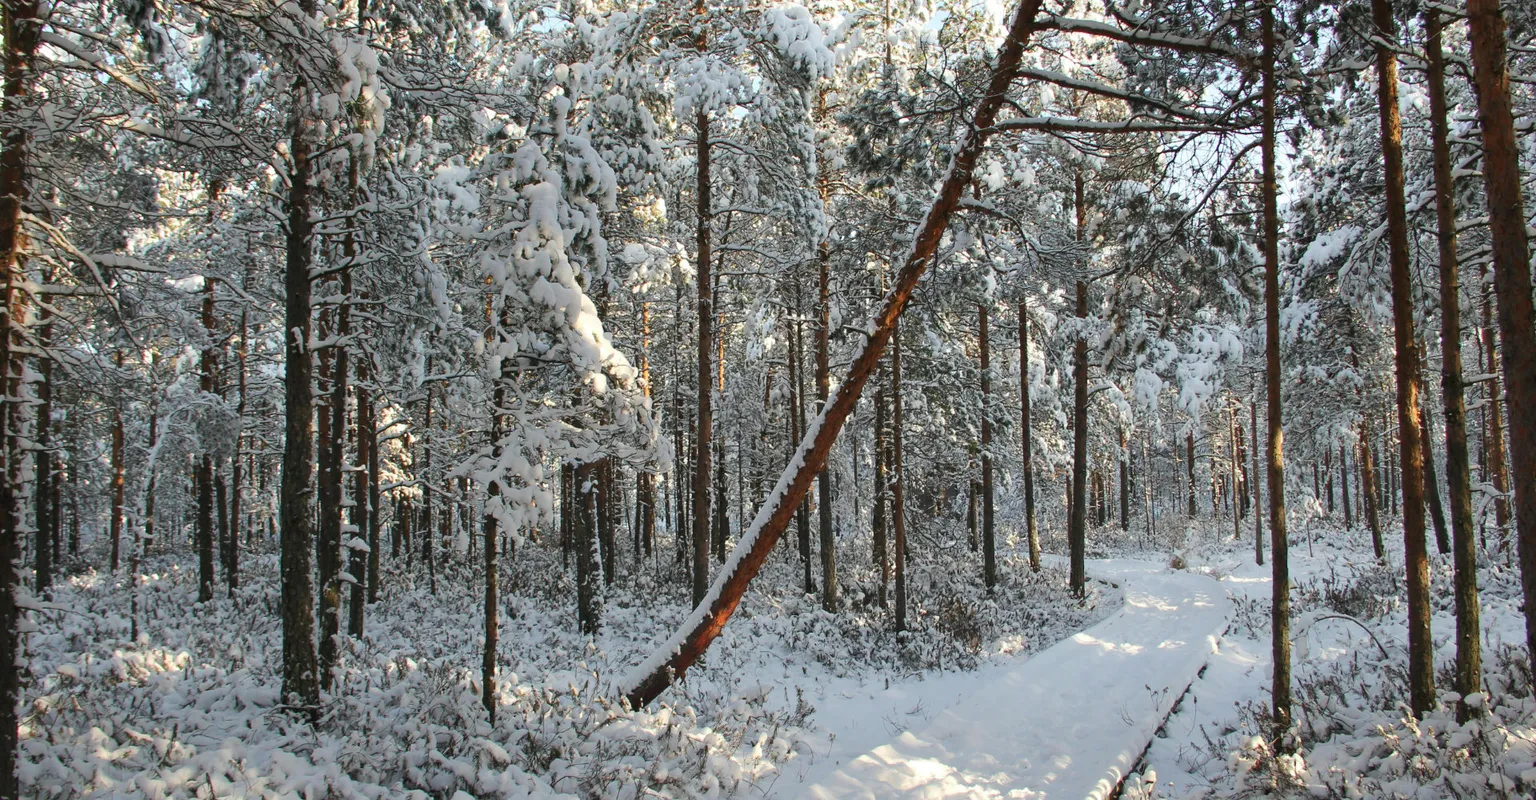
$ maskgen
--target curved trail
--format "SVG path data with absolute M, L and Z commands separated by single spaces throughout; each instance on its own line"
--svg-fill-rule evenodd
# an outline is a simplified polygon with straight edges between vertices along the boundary
M 1121 559 L 1090 560 L 1089 575 L 1123 585 L 1126 605 L 1107 619 L 1022 662 L 993 673 L 921 728 L 907 731 L 863 754 L 805 790 L 813 798 L 1023 798 L 1029 800 L 1104 800 L 1115 790 L 1206 662 L 1230 618 L 1231 607 L 1224 589 L 1209 576 L 1169 572 L 1159 564 Z

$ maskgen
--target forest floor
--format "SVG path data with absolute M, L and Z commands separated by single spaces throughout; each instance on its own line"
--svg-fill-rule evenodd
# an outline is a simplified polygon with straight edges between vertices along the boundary
M 1071 797 L 1105 795 L 1123 773 L 1125 799 L 1225 797 L 1528 798 L 1536 784 L 1536 712 L 1524 650 L 1519 578 L 1511 554 L 1492 533 L 1480 557 L 1486 688 L 1480 720 L 1458 724 L 1448 687 L 1454 647 L 1449 558 L 1432 552 L 1433 622 L 1442 706 L 1419 723 L 1407 719 L 1401 536 L 1389 529 L 1387 566 L 1375 561 L 1367 531 L 1300 524 L 1292 543 L 1298 756 L 1283 755 L 1266 738 L 1269 677 L 1269 567 L 1253 564 L 1251 532 L 1235 541 L 1229 519 L 1163 526 L 1157 537 L 1105 528 L 1090 533 L 1089 597 L 1071 599 L 1059 557 L 1032 574 L 1011 534 L 1002 538 L 999 589 L 987 594 L 961 531 L 938 531 L 920 542 L 910 570 L 911 631 L 892 632 L 865 544 L 843 539 L 844 601 L 836 615 L 802 592 L 799 560 L 787 546 L 775 556 L 705 660 L 654 707 L 634 712 L 612 701 L 612 683 L 666 636 L 687 612 L 683 575 L 665 554 L 638 569 L 627 562 L 607 594 L 602 632 L 591 639 L 575 632 L 574 589 L 557 553 L 531 546 L 504 564 L 496 723 L 489 723 L 479 701 L 480 575 L 468 558 L 446 553 L 433 586 L 420 566 L 390 561 L 381 602 L 368 607 L 364 637 L 345 640 L 322 716 L 313 726 L 286 712 L 277 695 L 281 648 L 275 554 L 257 549 L 235 597 L 197 604 L 194 558 L 153 557 L 138 581 L 77 565 L 31 617 L 20 770 L 26 797 L 554 798 L 892 796 L 895 781 L 924 796 Z
M 1102 619 L 1121 605 L 1119 589 L 1093 581 L 1086 602 L 1071 598 L 1061 569 L 1032 573 L 1017 552 L 1003 553 L 997 592 L 984 591 L 969 548 L 927 543 L 909 571 L 911 630 L 892 632 L 866 552 L 851 538 L 843 555 L 844 604 L 834 616 L 800 591 L 800 562 L 788 546 L 774 557 L 707 658 L 654 707 L 634 712 L 613 701 L 612 682 L 645 656 L 687 614 L 686 583 L 667 550 L 638 570 L 628 562 L 606 594 L 602 631 L 591 639 L 576 632 L 573 585 L 556 552 L 529 546 L 504 563 L 496 723 L 489 723 L 479 701 L 482 578 L 469 558 L 442 553 L 434 583 L 420 566 L 389 560 L 381 602 L 368 607 L 364 637 L 344 640 L 321 718 L 313 727 L 285 710 L 279 700 L 281 641 L 275 554 L 260 549 L 243 557 L 246 573 L 234 597 L 196 603 L 196 559 L 186 555 L 148 558 L 140 580 L 85 568 L 101 553 L 88 552 L 31 615 L 19 775 L 27 798 L 140 797 L 486 798 L 760 796 L 853 748 L 867 747 L 945 704 L 944 686 L 960 694 L 993 665 L 1016 662 Z M 862 692 L 889 704 L 888 718 L 866 716 L 851 730 L 849 699 Z M 931 698 L 908 705 L 904 696 Z

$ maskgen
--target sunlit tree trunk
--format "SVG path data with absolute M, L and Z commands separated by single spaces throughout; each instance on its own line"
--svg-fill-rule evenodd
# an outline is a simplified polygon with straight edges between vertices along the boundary
M 1536 650 L 1536 337 L 1533 332 L 1532 280 L 1519 163 L 1519 146 L 1515 133 L 1507 68 L 1504 23 L 1498 0 L 1469 0 L 1467 9 L 1484 150 L 1483 174 L 1489 212 L 1496 290 L 1498 295 L 1500 344 L 1504 355 L 1503 373 L 1509 398 L 1510 428 L 1510 458 L 1516 478 L 1514 495 L 1516 529 L 1521 566 L 1528 647 Z

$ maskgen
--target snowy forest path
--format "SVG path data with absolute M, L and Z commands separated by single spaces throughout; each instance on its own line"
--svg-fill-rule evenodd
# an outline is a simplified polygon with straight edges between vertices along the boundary
M 1089 576 L 1123 585 L 1125 606 L 1103 621 L 986 680 L 919 730 L 909 730 L 858 757 L 808 789 L 807 796 L 818 798 L 1024 798 L 1028 800 L 1105 800 L 1130 770 L 1185 691 L 1197 677 L 1231 618 L 1231 605 L 1224 587 L 1211 577 L 1169 570 L 1156 563 L 1123 559 L 1090 560 Z

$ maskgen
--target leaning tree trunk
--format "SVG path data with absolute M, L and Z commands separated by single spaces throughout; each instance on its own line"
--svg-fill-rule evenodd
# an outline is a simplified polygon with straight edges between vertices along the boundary
M 1034 489 L 1034 473 L 1032 459 L 1032 434 L 1031 419 L 1027 309 L 1025 301 L 1021 298 L 1019 306 L 1020 378 L 1021 413 L 1021 469 L 1023 476 L 1027 540 L 1031 570 L 1037 572 L 1041 569 L 1040 546 L 1036 516 Z
M 1411 278 L 1397 81 L 1396 24 L 1389 0 L 1372 0 L 1373 19 L 1381 37 L 1376 46 L 1381 135 L 1385 166 L 1386 200 L 1393 306 L 1399 438 L 1398 461 L 1401 466 L 1402 517 L 1407 577 L 1410 703 L 1413 715 L 1420 717 L 1434 706 L 1434 671 L 1430 619 L 1429 580 L 1423 494 L 1425 486 L 1419 392 L 1420 366 L 1413 318 L 1415 301 Z
M 1462 368 L 1459 271 L 1454 200 L 1454 175 L 1449 146 L 1448 111 L 1444 85 L 1445 67 L 1441 44 L 1443 24 L 1437 9 L 1432 4 L 1425 8 L 1427 41 L 1428 87 L 1430 98 L 1439 257 L 1441 324 L 1441 374 L 1446 436 L 1446 480 L 1455 567 L 1454 589 L 1457 624 L 1455 691 L 1464 698 L 1480 691 L 1481 660 L 1479 606 L 1476 573 L 1476 554 L 1470 488 L 1470 463 L 1466 426 L 1465 391 Z M 1458 718 L 1464 722 L 1474 710 L 1464 702 L 1458 704 Z
M 1284 486 L 1280 312 L 1276 154 L 1276 40 L 1272 5 L 1264 3 L 1261 22 L 1263 46 L 1262 67 L 1263 76 L 1261 157 L 1262 163 L 1261 188 L 1264 226 L 1267 434 L 1266 452 L 1271 538 L 1272 595 L 1272 736 L 1285 750 L 1292 717 L 1289 574 L 1287 527 Z
M 1507 69 L 1504 25 L 1499 0 L 1468 0 L 1468 16 L 1484 150 L 1483 172 L 1489 212 L 1496 288 L 1498 294 L 1500 343 L 1504 356 L 1503 373 L 1509 400 L 1510 460 L 1515 476 L 1515 518 L 1522 577 L 1528 646 L 1536 651 L 1536 339 L 1533 335 L 1532 281 L 1519 166 L 1519 148 L 1515 135 Z
M 794 508 L 805 497 L 817 472 L 824 466 L 827 454 L 891 337 L 896 322 L 935 250 L 959 201 L 1019 65 L 1024 43 L 1032 32 L 1040 0 L 1023 0 L 997 56 L 997 65 L 969 129 L 956 144 L 947 176 L 923 223 L 916 232 L 911 249 L 861 351 L 833 400 L 808 432 L 791 464 L 741 540 L 733 557 L 683 627 L 663 645 L 625 682 L 624 696 L 634 708 L 650 702 L 686 671 L 717 637 L 794 514 Z

